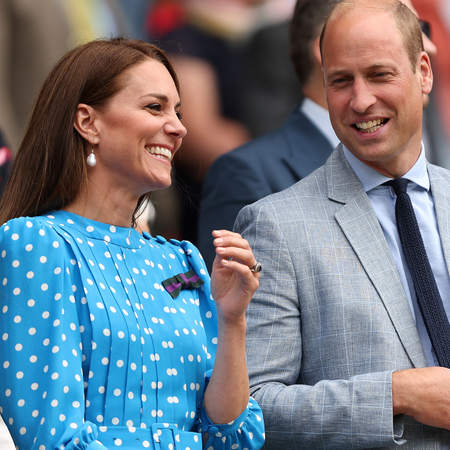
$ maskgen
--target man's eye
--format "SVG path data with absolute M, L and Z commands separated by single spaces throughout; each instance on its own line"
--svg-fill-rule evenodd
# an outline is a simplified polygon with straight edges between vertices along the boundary
M 332 84 L 336 85 L 340 85 L 344 84 L 349 81 L 348 80 L 347 78 L 338 78 L 334 80 L 333 80 Z

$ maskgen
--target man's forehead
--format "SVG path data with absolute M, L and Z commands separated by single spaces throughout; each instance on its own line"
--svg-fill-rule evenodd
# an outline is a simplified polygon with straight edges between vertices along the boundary
M 402 40 L 394 21 L 390 15 L 386 12 L 379 12 L 369 15 L 362 11 L 353 11 L 348 14 L 338 16 L 330 22 L 325 33 L 323 41 L 323 48 L 331 45 L 334 49 L 338 48 L 345 49 L 349 53 L 353 52 L 369 53 L 373 50 L 385 47 L 388 51 L 391 47 L 392 39 L 397 40 Z

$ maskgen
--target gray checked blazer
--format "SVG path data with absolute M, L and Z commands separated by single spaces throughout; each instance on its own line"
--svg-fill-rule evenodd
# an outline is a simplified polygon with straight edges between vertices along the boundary
M 269 196 L 243 209 L 237 217 L 235 229 L 247 239 L 263 267 L 260 286 L 248 310 L 247 352 L 251 392 L 262 408 L 266 425 L 266 450 L 313 449 L 355 449 L 388 448 L 403 443 L 402 449 L 440 449 L 441 430 L 419 424 L 407 416 L 392 417 L 392 371 L 427 366 L 413 318 L 391 253 L 371 204 L 360 182 L 347 162 L 339 144 L 324 166 L 286 190 Z M 446 262 L 450 268 L 450 172 L 428 164 L 431 185 Z

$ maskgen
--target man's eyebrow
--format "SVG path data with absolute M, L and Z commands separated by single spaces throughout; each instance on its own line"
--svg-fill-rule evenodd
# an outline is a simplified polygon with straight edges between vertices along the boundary
M 392 70 L 392 64 L 386 63 L 377 63 L 364 68 L 364 71 L 383 70 Z M 345 75 L 349 74 L 350 71 L 346 69 L 337 69 L 333 71 L 332 71 L 327 74 L 326 73 L 326 77 L 332 77 Z

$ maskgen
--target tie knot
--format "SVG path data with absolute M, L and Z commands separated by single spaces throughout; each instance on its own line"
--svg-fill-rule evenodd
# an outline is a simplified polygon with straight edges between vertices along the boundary
M 390 181 L 384 184 L 394 187 L 393 188 L 395 193 L 398 197 L 398 195 L 406 193 L 409 180 L 405 178 L 397 178 L 395 179 Z

